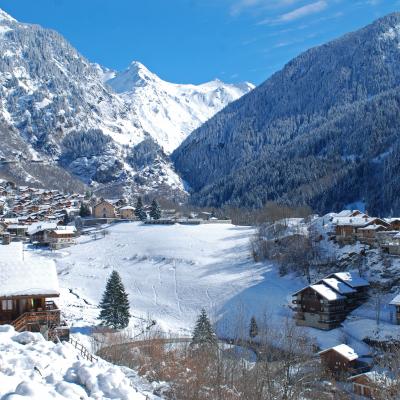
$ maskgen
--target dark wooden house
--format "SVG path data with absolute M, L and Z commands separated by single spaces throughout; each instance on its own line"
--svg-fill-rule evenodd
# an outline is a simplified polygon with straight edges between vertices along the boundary
M 329 371 L 335 375 L 341 375 L 350 374 L 356 370 L 359 356 L 351 347 L 345 344 L 341 344 L 336 346 L 322 351 L 318 353 L 321 359 L 321 363 L 326 370 Z
M 308 286 L 293 294 L 295 307 L 295 317 L 297 325 L 314 327 L 319 329 L 328 330 L 338 327 L 344 320 L 349 312 L 353 310 L 361 304 L 367 298 L 369 283 L 355 274 L 348 272 L 338 272 L 331 275 L 313 284 Z
M 329 330 L 338 327 L 345 318 L 346 316 L 346 297 L 340 294 L 327 286 L 323 284 L 313 284 L 293 294 L 294 298 L 293 303 L 297 305 L 295 309 L 296 313 L 295 317 L 297 325 L 308 326 L 324 330 Z
M 40 332 L 49 339 L 68 339 L 69 329 L 61 322 L 61 312 L 54 301 L 59 295 L 58 279 L 55 266 L 52 261 L 46 259 L 38 261 L 26 260 L 21 256 L 22 248 L 21 243 L 18 242 L 0 246 L 0 324 L 11 324 L 18 332 L 25 331 Z

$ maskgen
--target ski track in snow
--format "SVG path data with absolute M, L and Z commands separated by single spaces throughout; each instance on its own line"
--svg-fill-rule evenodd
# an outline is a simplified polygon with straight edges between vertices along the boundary
M 269 323 L 279 327 L 293 314 L 290 308 L 292 299 L 291 294 L 307 285 L 304 279 L 292 276 L 280 277 L 276 266 L 271 263 L 254 263 L 249 256 L 249 240 L 253 233 L 253 229 L 229 225 L 171 226 L 143 225 L 135 222 L 115 225 L 109 228 L 109 235 L 102 241 L 84 242 L 85 238 L 79 239 L 76 245 L 60 252 L 37 251 L 37 253 L 54 259 L 58 269 L 61 288 L 60 307 L 66 313 L 74 331 L 85 332 L 92 326 L 98 323 L 98 306 L 107 280 L 112 269 L 116 269 L 120 274 L 129 296 L 132 315 L 146 319 L 149 315 L 164 331 L 182 335 L 190 334 L 200 309 L 204 307 L 216 323 L 220 334 L 227 336 L 237 331 L 238 313 L 243 313 L 242 320 L 247 324 L 252 315 L 261 319 L 267 316 Z M 326 332 L 308 328 L 304 332 L 316 338 L 321 348 L 333 346 L 343 341 L 343 332 L 349 333 L 349 345 L 364 354 L 368 351 L 359 339 L 364 328 L 374 323 L 364 317 L 361 321 L 349 318 L 341 329 Z M 79 295 L 79 299 L 68 291 L 69 287 Z M 369 312 L 360 310 L 363 316 Z M 35 257 L 35 250 L 30 255 Z M 84 299 L 91 305 L 85 304 Z

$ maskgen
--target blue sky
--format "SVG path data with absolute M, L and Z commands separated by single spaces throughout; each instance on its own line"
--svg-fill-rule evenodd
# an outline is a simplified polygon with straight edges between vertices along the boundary
M 388 13 L 400 10 L 400 0 L 112 0 L 0 0 L 0 7 L 20 21 L 36 23 L 59 31 L 89 60 L 117 70 L 125 69 L 134 59 L 140 61 L 163 79 L 181 83 L 199 83 L 216 78 L 229 82 L 249 81 L 259 84 L 295 56 L 308 48 L 324 43 L 345 33 L 359 28 Z

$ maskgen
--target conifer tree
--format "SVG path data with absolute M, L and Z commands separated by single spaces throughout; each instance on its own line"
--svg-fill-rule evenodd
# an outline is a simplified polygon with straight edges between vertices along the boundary
M 143 205 L 142 198 L 139 196 L 137 200 L 136 206 L 135 209 L 135 215 L 138 219 L 142 221 L 146 220 L 147 214 L 146 216 L 146 212 L 143 209 Z
M 155 220 L 157 220 L 161 218 L 161 209 L 156 199 L 154 199 L 151 204 L 150 217 Z
M 202 309 L 196 323 L 193 333 L 192 341 L 191 342 L 191 346 L 217 346 L 217 338 L 206 312 L 204 308 Z
M 80 217 L 87 217 L 91 215 L 91 211 L 87 203 L 83 203 L 82 201 L 80 208 L 80 212 L 79 213 Z
M 128 327 L 130 315 L 129 308 L 130 310 L 128 297 L 120 277 L 117 271 L 113 271 L 110 276 L 107 282 L 105 291 L 100 304 L 101 311 L 99 317 L 103 325 L 111 327 L 115 329 L 122 329 Z
M 258 336 L 258 326 L 256 320 L 254 316 L 251 317 L 249 332 L 249 335 L 251 339 L 253 339 Z

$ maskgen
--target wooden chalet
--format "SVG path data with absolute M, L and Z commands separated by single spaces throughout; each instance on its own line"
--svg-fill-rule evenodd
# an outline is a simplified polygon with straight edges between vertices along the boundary
M 352 372 L 357 370 L 357 366 L 359 357 L 357 353 L 349 346 L 345 344 L 341 344 L 324 350 L 318 353 L 321 359 L 321 363 L 325 369 L 335 375 L 340 375 L 351 374 Z
M 25 331 L 40 332 L 49 339 L 68 339 L 69 329 L 62 325 L 60 311 L 53 299 L 59 297 L 59 291 L 58 280 L 55 265 L 51 260 L 42 260 L 33 264 L 32 260 L 26 261 L 22 258 L 22 243 L 16 242 L 0 246 L 0 324 L 11 324 L 17 332 Z
M 59 249 L 67 247 L 75 243 L 76 232 L 76 228 L 73 226 L 60 226 L 55 229 L 48 232 L 49 244 L 52 249 Z
M 295 307 L 295 317 L 297 325 L 304 326 L 308 326 L 324 330 L 330 330 L 338 327 L 344 320 L 349 312 L 356 308 L 367 298 L 369 285 L 367 281 L 350 272 L 340 272 L 331 275 L 313 284 L 308 286 L 293 294 Z
M 49 232 L 57 228 L 59 222 L 57 221 L 52 222 L 46 221 L 38 222 L 33 224 L 28 228 L 27 233 L 30 239 L 30 242 L 35 244 L 42 245 L 49 245 L 50 243 L 48 235 Z
M 391 378 L 389 373 L 373 371 L 363 373 L 352 376 L 348 379 L 352 384 L 352 390 L 355 395 L 360 396 L 367 398 L 373 399 L 377 397 L 377 395 L 381 394 L 384 389 L 386 398 L 391 399 L 396 399 L 398 394 L 399 384 L 397 381 Z
M 324 284 L 316 284 L 306 287 L 292 295 L 296 298 L 292 302 L 297 305 L 295 309 L 296 313 L 295 317 L 297 325 L 314 327 L 318 329 L 327 330 L 333 329 L 339 326 L 346 316 L 346 297 L 338 293 Z
M 388 230 L 391 225 L 384 220 L 379 218 L 372 218 L 365 215 L 364 216 L 350 217 L 335 217 L 333 221 L 335 225 L 335 236 L 337 241 L 341 243 L 352 243 L 357 240 L 363 241 L 365 237 L 367 243 L 374 242 L 377 228 L 372 228 L 373 225 L 381 226 L 380 230 Z M 369 231 L 364 228 L 370 227 Z

